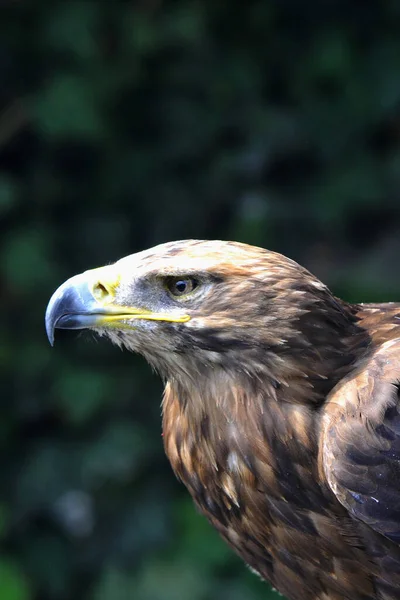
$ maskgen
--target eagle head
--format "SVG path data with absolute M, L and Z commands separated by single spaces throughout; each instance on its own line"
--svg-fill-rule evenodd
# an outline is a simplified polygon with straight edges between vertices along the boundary
M 324 284 L 295 262 L 277 253 L 237 242 L 188 240 L 168 243 L 124 258 L 111 265 L 87 271 L 71 278 L 58 288 L 50 300 L 46 314 L 46 327 L 49 340 L 54 343 L 54 329 L 91 329 L 101 335 L 106 335 L 115 343 L 143 355 L 160 373 L 164 379 L 196 380 L 202 375 L 219 369 L 237 374 L 242 373 L 254 379 L 267 377 L 281 385 L 294 376 L 323 380 L 325 369 L 332 370 L 332 364 L 326 359 L 343 357 L 341 345 L 341 328 L 348 333 L 353 320 L 347 306 L 334 298 Z

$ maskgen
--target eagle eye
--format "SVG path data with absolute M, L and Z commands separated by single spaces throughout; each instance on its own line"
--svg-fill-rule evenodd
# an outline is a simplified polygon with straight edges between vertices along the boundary
M 174 277 L 168 277 L 166 280 L 166 286 L 171 295 L 175 297 L 179 297 L 186 296 L 194 291 L 198 286 L 198 282 L 195 278 L 187 276 L 188 277 L 182 277 L 176 276 Z

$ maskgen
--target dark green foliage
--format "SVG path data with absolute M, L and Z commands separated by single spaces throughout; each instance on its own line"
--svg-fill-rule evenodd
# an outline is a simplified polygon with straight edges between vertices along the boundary
M 186 492 L 175 480 L 163 455 L 159 408 L 162 386 L 143 361 L 103 342 L 94 343 L 91 336 L 58 332 L 55 349 L 49 348 L 43 328 L 44 309 L 53 290 L 68 276 L 163 241 L 182 238 L 232 238 L 282 251 L 306 265 L 348 300 L 387 300 L 400 298 L 398 259 L 400 248 L 400 71 L 399 2 L 290 0 L 197 2 L 148 0 L 124 2 L 65 1 L 35 2 L 7 0 L 0 4 L 0 136 L 1 302 L 0 357 L 1 383 L 0 458 L 0 600 L 254 600 L 276 595 L 247 571 L 194 509 Z

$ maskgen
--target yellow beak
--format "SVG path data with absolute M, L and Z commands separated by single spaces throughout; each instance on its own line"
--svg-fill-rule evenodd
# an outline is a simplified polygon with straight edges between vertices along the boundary
M 114 303 L 116 291 L 120 282 L 120 275 L 116 271 L 115 266 L 112 265 L 84 272 L 69 279 L 58 288 L 52 296 L 47 307 L 45 319 L 46 330 L 50 345 L 54 344 L 54 332 L 55 328 L 64 329 L 75 329 L 96 328 L 110 326 L 118 326 L 118 328 L 129 328 L 132 320 L 144 319 L 179 323 L 189 321 L 189 315 L 176 315 L 165 313 L 155 313 L 145 308 L 120 305 Z

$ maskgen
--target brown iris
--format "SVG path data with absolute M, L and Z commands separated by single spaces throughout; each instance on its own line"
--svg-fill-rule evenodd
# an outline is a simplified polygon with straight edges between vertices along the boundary
M 197 280 L 192 277 L 181 277 L 178 276 L 174 277 L 168 277 L 166 280 L 166 286 L 169 292 L 175 297 L 179 297 L 184 296 L 190 293 L 195 290 L 198 285 Z

